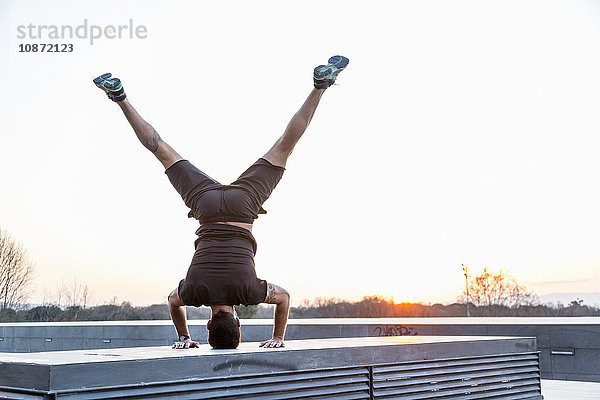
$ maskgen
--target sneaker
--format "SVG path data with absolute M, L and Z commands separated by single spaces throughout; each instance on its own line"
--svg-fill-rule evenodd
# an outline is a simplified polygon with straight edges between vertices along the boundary
M 321 89 L 325 89 L 334 84 L 338 74 L 345 69 L 349 62 L 349 59 L 343 56 L 336 55 L 332 57 L 328 60 L 328 65 L 320 65 L 315 68 L 313 77 L 314 79 L 314 84 L 315 88 Z
M 123 101 L 127 97 L 122 86 L 120 79 L 116 78 L 111 78 L 112 75 L 110 73 L 106 73 L 94 79 L 93 81 L 96 86 L 103 90 L 112 101 L 117 102 Z

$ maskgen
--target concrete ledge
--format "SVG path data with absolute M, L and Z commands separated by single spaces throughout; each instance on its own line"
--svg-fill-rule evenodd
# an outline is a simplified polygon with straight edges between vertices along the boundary
M 255 343 L 242 343 L 238 350 L 211 350 L 207 344 L 198 349 L 174 350 L 168 347 L 153 347 L 33 353 L 0 353 L 0 399 L 41 398 L 49 395 L 59 398 L 108 398 L 151 395 L 155 398 L 171 398 L 177 392 L 179 398 L 239 398 L 247 395 L 253 398 L 367 398 L 376 391 L 387 396 L 402 393 L 409 399 L 432 390 L 452 396 L 464 396 L 465 391 L 485 393 L 509 393 L 512 389 L 532 396 L 523 398 L 540 399 L 539 370 L 535 338 L 467 337 L 427 337 L 422 336 L 309 340 L 289 341 L 284 349 L 262 349 Z
M 600 382 L 600 317 L 586 317 L 552 318 L 540 317 L 506 318 L 475 318 L 356 318 L 293 319 L 289 321 L 286 338 L 290 340 L 350 337 L 405 336 L 503 336 L 536 337 L 540 358 L 541 377 L 547 379 L 562 379 Z M 0 352 L 33 352 L 88 349 L 103 349 L 146 346 L 169 346 L 175 339 L 175 331 L 170 321 L 106 321 L 102 322 L 86 321 L 80 322 L 37 323 L 10 323 L 0 324 Z M 273 321 L 264 319 L 242 320 L 242 341 L 247 342 L 261 341 L 270 336 Z M 189 320 L 189 328 L 193 337 L 202 343 L 207 343 L 206 320 Z

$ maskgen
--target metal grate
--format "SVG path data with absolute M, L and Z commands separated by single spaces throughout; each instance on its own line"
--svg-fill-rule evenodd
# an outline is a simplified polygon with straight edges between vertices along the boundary
M 373 399 L 401 399 L 405 400 L 422 399 L 501 399 L 506 400 L 529 399 L 541 399 L 539 361 L 537 353 L 520 353 L 517 354 L 459 358 L 443 360 L 410 362 L 381 366 L 374 366 L 372 373 Z
M 344 400 L 369 399 L 369 371 L 367 367 L 337 369 L 240 376 L 216 379 L 210 379 L 142 385 L 133 387 L 126 387 L 102 388 L 85 391 L 60 392 L 55 394 L 55 398 L 62 400 L 70 399 L 77 400 L 108 399 L 174 399 L 178 400 L 199 399 L 217 399 L 222 400 L 245 399 L 267 400 L 282 399 L 337 399 Z

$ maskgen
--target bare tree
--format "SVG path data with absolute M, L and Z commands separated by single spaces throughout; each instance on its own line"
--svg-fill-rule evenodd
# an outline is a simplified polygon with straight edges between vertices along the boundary
M 44 284 L 42 287 L 42 294 L 41 305 L 47 307 L 52 305 L 56 305 L 55 298 L 48 288 Z
M 489 271 L 486 266 L 481 274 L 471 279 L 468 286 L 469 296 L 471 302 L 479 306 L 488 306 L 497 305 L 510 307 L 514 307 L 522 305 L 533 305 L 537 303 L 537 296 L 530 291 L 523 285 L 518 284 L 515 278 L 502 269 L 498 272 Z
M 81 304 L 84 309 L 89 305 L 91 299 L 92 293 L 87 284 L 84 284 L 81 294 Z
M 0 229 L 0 305 L 1 309 L 15 308 L 27 301 L 31 293 L 31 286 L 34 276 L 34 266 L 22 244 L 13 239 L 5 229 Z
M 63 278 L 61 282 L 56 285 L 56 304 L 59 308 L 63 306 L 63 300 L 65 296 L 66 288 L 66 286 Z
M 88 286 L 88 285 L 79 281 L 74 276 L 71 282 L 66 283 L 64 279 L 57 286 L 59 307 L 61 305 L 61 301 L 64 299 L 66 303 L 65 305 L 71 307 L 80 307 L 85 309 L 89 305 L 91 298 L 91 291 Z

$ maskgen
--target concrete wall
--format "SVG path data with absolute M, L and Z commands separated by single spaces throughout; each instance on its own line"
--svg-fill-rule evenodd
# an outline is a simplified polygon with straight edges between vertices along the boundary
M 509 336 L 536 337 L 540 358 L 542 378 L 600 382 L 600 318 L 587 317 L 583 318 L 469 318 L 325 319 L 289 320 L 286 340 L 374 336 L 421 336 L 425 335 L 444 336 Z M 29 352 L 170 345 L 177 338 L 170 321 L 118 321 L 119 322 L 29 323 L 0 324 L 0 352 Z M 246 342 L 261 341 L 271 336 L 272 320 L 242 320 L 242 340 Z M 204 320 L 194 320 L 189 323 L 192 337 L 206 344 L 207 334 Z

